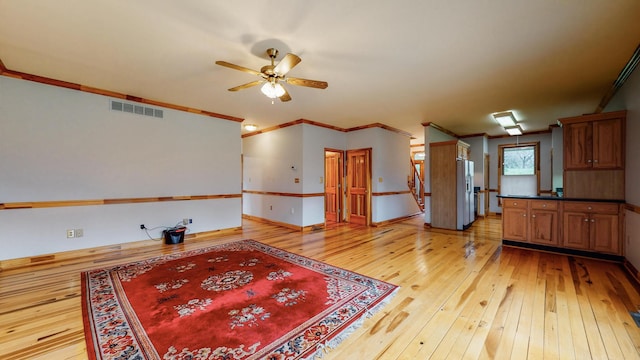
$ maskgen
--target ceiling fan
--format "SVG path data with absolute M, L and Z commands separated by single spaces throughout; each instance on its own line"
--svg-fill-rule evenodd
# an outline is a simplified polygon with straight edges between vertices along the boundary
M 248 68 L 223 61 L 216 61 L 215 63 L 222 66 L 260 76 L 262 79 L 251 82 L 228 89 L 230 91 L 237 91 L 262 84 L 261 91 L 268 97 L 272 99 L 278 98 L 283 102 L 290 101 L 291 97 L 287 91 L 281 84 L 286 83 L 293 85 L 324 89 L 328 86 L 328 82 L 289 77 L 285 75 L 294 67 L 301 62 L 301 58 L 294 54 L 288 53 L 277 65 L 273 64 L 278 54 L 278 50 L 274 48 L 269 48 L 266 52 L 271 61 L 270 65 L 263 66 L 259 72 Z

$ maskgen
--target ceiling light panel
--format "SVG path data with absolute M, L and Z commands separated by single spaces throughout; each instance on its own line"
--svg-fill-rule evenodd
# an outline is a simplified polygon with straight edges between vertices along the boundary
M 493 114 L 494 119 L 503 127 L 511 127 L 516 126 L 516 121 L 514 116 L 512 112 L 501 112 L 503 113 L 499 113 Z

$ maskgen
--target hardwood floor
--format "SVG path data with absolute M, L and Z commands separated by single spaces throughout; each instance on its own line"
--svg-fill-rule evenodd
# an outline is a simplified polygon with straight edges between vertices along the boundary
M 151 241 L 75 252 L 71 256 L 57 255 L 45 263 L 0 272 L 0 359 L 86 359 L 80 303 L 80 272 L 87 269 L 138 260 L 158 255 L 248 238 L 399 285 L 401 289 L 388 305 L 369 319 L 340 345 L 326 354 L 324 359 L 510 359 L 605 359 L 640 358 L 640 332 L 629 313 L 638 311 L 640 294 L 619 264 L 500 246 L 501 227 L 499 218 L 490 218 L 477 221 L 470 230 L 463 232 L 424 229 L 420 216 L 403 222 L 377 228 L 343 225 L 336 225 L 324 230 L 302 233 L 271 225 L 245 220 L 242 230 L 227 231 L 187 240 L 185 244 L 165 245 Z

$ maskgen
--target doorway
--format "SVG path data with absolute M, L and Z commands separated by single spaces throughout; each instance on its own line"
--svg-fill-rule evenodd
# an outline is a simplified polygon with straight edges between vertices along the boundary
M 348 150 L 346 155 L 347 159 L 347 183 L 346 194 L 347 198 L 346 207 L 346 221 L 351 223 L 369 225 L 371 220 L 370 210 L 371 206 L 371 149 L 360 149 L 358 150 Z
M 424 167 L 425 151 L 418 151 L 416 152 L 412 152 L 411 161 L 412 171 L 413 175 L 409 179 L 409 186 L 415 198 L 417 203 L 422 211 L 424 211 L 424 197 L 425 193 L 424 176 Z
M 327 224 L 334 223 L 338 223 L 344 220 L 343 212 L 344 194 L 342 190 L 344 181 L 344 168 L 343 164 L 344 155 L 344 151 L 339 150 L 325 149 L 325 184 L 324 188 L 325 198 L 325 221 Z

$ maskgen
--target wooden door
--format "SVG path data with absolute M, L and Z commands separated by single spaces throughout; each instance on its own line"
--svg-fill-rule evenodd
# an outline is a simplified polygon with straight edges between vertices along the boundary
M 326 221 L 341 222 L 342 196 L 342 159 L 343 153 L 336 151 L 325 151 L 325 217 Z
M 368 225 L 370 220 L 370 190 L 370 149 L 364 149 L 362 150 L 353 150 L 347 151 L 347 221 L 353 223 Z
M 578 212 L 573 212 L 565 211 L 563 214 L 563 246 L 565 247 L 586 250 L 588 250 L 590 246 L 589 242 L 590 236 L 590 225 L 588 213 Z
M 618 119 L 597 121 L 593 123 L 593 168 L 612 169 L 623 167 L 623 153 L 624 155 L 623 139 L 622 120 Z
M 591 249 L 597 251 L 618 254 L 620 253 L 619 238 L 619 232 L 618 215 L 604 214 L 591 214 L 590 221 Z
M 503 238 L 509 240 L 521 241 L 525 242 L 528 240 L 527 227 L 528 223 L 527 210 L 526 208 L 520 208 L 504 207 L 502 216 L 503 218 Z
M 593 154 L 592 153 L 593 148 L 592 141 L 592 124 L 589 122 L 581 122 L 579 123 L 567 124 L 563 130 L 564 134 L 563 150 L 564 152 L 564 170 L 577 169 L 588 169 L 592 167 Z
M 546 245 L 554 246 L 558 246 L 557 229 L 557 219 L 558 213 L 557 211 L 543 210 L 531 210 L 531 217 L 530 226 L 531 230 L 530 237 L 530 242 Z

